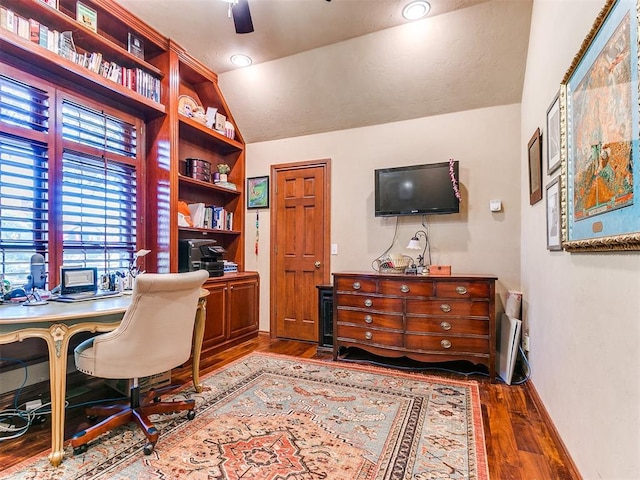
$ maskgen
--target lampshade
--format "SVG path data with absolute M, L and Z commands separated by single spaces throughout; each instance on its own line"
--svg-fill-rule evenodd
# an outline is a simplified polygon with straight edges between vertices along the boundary
M 412 237 L 408 244 L 406 248 L 408 249 L 412 249 L 419 250 L 423 247 L 420 246 L 419 238 L 418 240 L 417 236 L 413 236 L 415 237 Z

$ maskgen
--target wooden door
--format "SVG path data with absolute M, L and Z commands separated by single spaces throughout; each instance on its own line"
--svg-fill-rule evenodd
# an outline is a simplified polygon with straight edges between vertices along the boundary
M 329 256 L 329 165 L 329 160 L 272 166 L 273 194 L 273 205 L 271 217 L 272 244 L 271 269 L 271 334 L 274 337 L 318 342 L 319 329 L 317 286 L 328 282 L 330 273 Z

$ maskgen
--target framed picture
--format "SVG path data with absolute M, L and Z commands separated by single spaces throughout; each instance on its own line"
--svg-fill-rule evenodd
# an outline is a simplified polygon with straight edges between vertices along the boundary
M 142 39 L 133 34 L 129 32 L 128 35 L 128 51 L 140 59 L 144 60 L 144 43 Z
M 547 156 L 547 174 L 551 174 L 560 167 L 561 163 L 560 148 L 560 97 L 558 92 L 547 111 L 546 120 L 546 134 Z
M 530 205 L 533 205 L 542 199 L 542 158 L 541 135 L 540 129 L 538 127 L 528 144 L 528 156 L 529 178 Z
M 97 11 L 89 7 L 78 1 L 76 7 L 76 20 L 83 25 L 93 31 L 97 33 Z
M 247 178 L 247 209 L 269 208 L 269 176 L 262 176 L 258 177 Z
M 557 177 L 549 183 L 546 188 L 546 214 L 547 236 L 547 249 L 553 251 L 562 250 L 561 235 L 561 222 L 560 197 L 561 195 L 559 177 Z
M 58 9 L 58 0 L 39 0 L 42 2 L 46 4 L 55 9 Z
M 561 88 L 561 150 L 563 171 L 562 200 L 562 244 L 564 249 L 571 252 L 623 250 L 640 250 L 640 184 L 636 177 L 640 170 L 638 146 L 639 133 L 638 78 L 638 0 L 608 0 L 562 81 Z

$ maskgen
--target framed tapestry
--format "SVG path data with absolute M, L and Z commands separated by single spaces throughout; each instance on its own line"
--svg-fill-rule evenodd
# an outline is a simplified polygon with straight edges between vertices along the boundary
M 638 141 L 639 137 L 638 74 L 638 27 L 637 4 L 640 0 L 608 0 L 563 79 L 560 90 L 562 186 L 562 246 L 569 252 L 625 250 L 640 250 L 640 186 L 638 181 L 639 163 Z
M 247 208 L 250 209 L 269 208 L 269 176 L 262 176 L 260 177 L 255 177 L 247 178 Z

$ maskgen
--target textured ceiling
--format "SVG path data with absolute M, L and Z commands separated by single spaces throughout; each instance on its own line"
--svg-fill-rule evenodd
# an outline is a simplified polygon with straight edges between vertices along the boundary
M 405 0 L 249 0 L 255 32 L 242 35 L 235 34 L 232 19 L 227 17 L 227 4 L 219 0 L 117 0 L 124 6 L 165 35 L 174 39 L 190 53 L 219 74 L 219 83 L 244 139 L 248 143 L 385 123 L 477 108 L 520 102 L 526 61 L 532 0 L 431 0 L 432 12 L 426 19 L 406 24 L 399 14 Z M 240 69 L 232 67 L 228 60 L 232 53 L 246 53 L 255 60 L 252 66 Z

